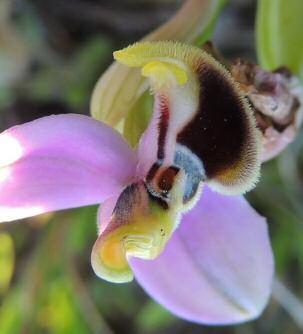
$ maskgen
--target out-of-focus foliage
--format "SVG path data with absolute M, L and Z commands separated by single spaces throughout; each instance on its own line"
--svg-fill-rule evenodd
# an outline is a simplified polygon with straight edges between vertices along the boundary
M 169 329 L 170 326 L 177 322 L 174 316 L 173 316 L 166 310 L 158 304 L 152 301 L 150 301 L 142 308 L 137 317 L 136 322 L 139 332 L 149 331 L 156 332 L 162 330 Z
M 135 282 L 124 285 L 111 284 L 98 279 L 90 267 L 90 253 L 96 237 L 97 207 L 89 207 L 41 216 L 10 224 L 0 225 L 0 334 L 171 334 L 299 334 L 302 330 L 273 298 L 262 317 L 255 321 L 247 324 L 222 328 L 201 326 L 178 319 L 150 299 Z M 9 2 L 15 3 L 6 21 L 28 49 L 26 65 L 9 85 L 0 89 L 0 128 L 4 128 L 52 113 L 67 111 L 88 113 L 88 103 L 94 83 L 112 60 L 111 52 L 139 38 L 155 27 L 150 13 L 161 13 L 163 22 L 176 10 L 175 1 L 119 0 L 104 1 L 20 0 Z M 261 180 L 257 187 L 248 197 L 258 211 L 268 218 L 270 232 L 276 259 L 277 274 L 299 299 L 303 298 L 303 134 L 279 158 L 263 165 Z M 222 53 L 235 56 L 245 54 L 254 47 L 252 27 L 255 10 L 253 1 L 230 1 L 220 19 L 215 41 L 223 41 L 218 46 Z M 136 115 L 130 113 L 125 128 L 130 140 L 134 145 L 141 129 L 134 128 L 130 119 Z M 150 110 L 151 99 L 146 101 L 138 100 L 138 109 Z M 146 23 L 145 28 L 140 31 L 134 17 Z M 127 27 L 116 23 L 117 18 L 129 23 Z M 109 19 L 105 23 L 99 18 L 107 15 Z M 45 108 L 56 104 L 60 109 Z M 5 46 L 0 43 L 1 51 L 6 52 Z M 271 0 L 260 0 L 265 3 Z
M 13 4 L 8 0 L 2 0 L 0 3 L 0 67 L 1 71 L 0 80 L 0 105 L 5 103 L 5 101 L 10 99 L 11 95 L 10 89 L 11 85 L 23 76 L 29 61 L 29 51 L 24 40 L 10 21 L 10 12 Z
M 5 292 L 9 285 L 10 281 L 11 280 L 14 268 L 14 246 L 13 241 L 9 233 L 0 233 L 0 295 L 1 295 Z
M 259 0 L 258 5 L 256 25 L 257 35 L 257 50 L 260 63 L 264 68 L 272 70 L 282 66 L 286 66 L 303 79 L 303 45 L 302 24 L 303 0 Z
M 63 100 L 70 106 L 76 108 L 83 107 L 88 105 L 92 88 L 94 84 L 92 78 L 96 72 L 100 71 L 104 65 L 104 58 L 111 54 L 112 49 L 108 40 L 101 36 L 89 40 L 81 46 L 68 62 L 61 60 L 46 64 L 44 63 L 36 74 L 25 86 L 25 94 L 31 98 L 45 101 L 53 98 Z

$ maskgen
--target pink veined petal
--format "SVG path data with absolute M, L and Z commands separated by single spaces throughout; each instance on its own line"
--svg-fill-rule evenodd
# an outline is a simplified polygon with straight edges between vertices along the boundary
M 194 322 L 209 324 L 228 324 L 246 321 L 257 317 L 264 308 L 270 295 L 273 272 L 273 259 L 265 220 L 241 197 L 229 197 L 217 194 L 206 188 L 204 193 L 195 208 L 185 215 L 180 226 L 159 258 L 150 262 L 137 259 L 131 259 L 131 266 L 138 281 L 147 292 L 162 305 L 178 316 Z
M 99 203 L 118 192 L 123 186 L 129 182 L 135 172 L 136 160 L 135 155 L 124 140 L 116 131 L 104 124 L 89 117 L 75 114 L 68 114 L 45 117 L 7 130 L 0 135 L 0 221 L 9 221 L 26 217 L 49 211 Z

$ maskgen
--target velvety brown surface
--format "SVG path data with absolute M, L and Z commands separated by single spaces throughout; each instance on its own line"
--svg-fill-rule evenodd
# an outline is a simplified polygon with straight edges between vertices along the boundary
M 199 99 L 199 106 L 195 116 L 178 135 L 177 141 L 187 147 L 201 159 L 203 163 L 208 177 L 214 177 L 234 164 L 239 158 L 241 154 L 241 148 L 245 141 L 248 124 L 244 108 L 230 81 L 218 70 L 211 65 L 204 65 L 200 67 L 199 76 L 200 88 Z

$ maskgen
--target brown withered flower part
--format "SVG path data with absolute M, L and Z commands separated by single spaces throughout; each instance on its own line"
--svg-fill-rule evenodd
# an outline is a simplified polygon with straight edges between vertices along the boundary
M 266 161 L 276 156 L 294 140 L 302 123 L 303 117 L 303 84 L 286 68 L 282 67 L 272 72 L 264 70 L 260 66 L 241 59 L 237 59 L 229 65 L 231 73 L 242 89 L 249 100 L 254 111 L 258 125 L 263 135 L 263 147 L 262 160 Z

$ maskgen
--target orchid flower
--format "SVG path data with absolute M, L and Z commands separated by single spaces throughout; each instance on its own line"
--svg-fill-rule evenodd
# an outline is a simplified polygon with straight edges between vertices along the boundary
M 142 76 L 147 78 L 154 98 L 153 116 L 134 151 L 116 130 L 101 122 L 86 116 L 71 114 L 45 117 L 10 129 L 0 135 L 0 221 L 10 221 L 56 210 L 101 203 L 98 215 L 98 238 L 92 250 L 92 265 L 96 274 L 106 280 L 119 283 L 131 281 L 134 276 L 149 294 L 176 315 L 195 322 L 213 324 L 226 324 L 246 321 L 258 316 L 268 301 L 273 273 L 273 260 L 265 220 L 246 201 L 241 195 L 254 187 L 259 178 L 261 146 L 261 140 L 252 111 L 237 84 L 227 70 L 209 55 L 198 48 L 175 42 L 143 42 L 114 53 L 115 60 L 127 66 L 140 68 Z

